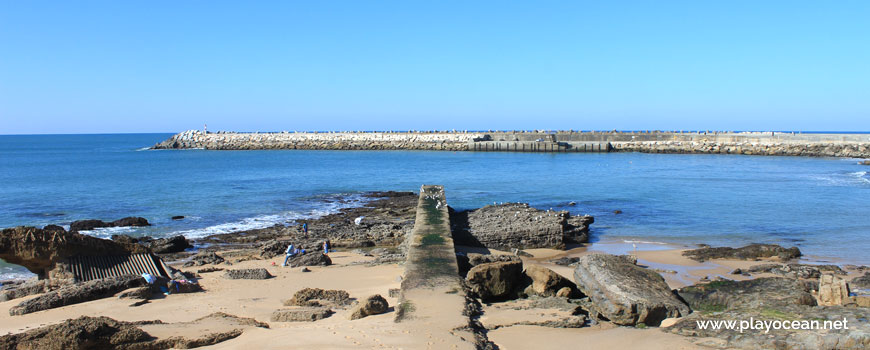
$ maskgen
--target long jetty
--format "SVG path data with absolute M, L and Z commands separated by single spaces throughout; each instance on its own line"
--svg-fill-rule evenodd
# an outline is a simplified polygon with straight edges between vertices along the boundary
M 619 152 L 725 154 L 870 158 L 870 134 L 810 134 L 778 132 L 684 132 L 642 131 L 634 132 L 568 131 L 503 131 L 481 132 L 457 131 L 367 132 L 279 132 L 269 133 L 209 132 L 198 130 L 187 130 L 155 145 L 151 149 L 261 150 L 284 149 L 321 150 L 416 150 L 496 152 Z
M 407 332 L 416 343 L 408 344 L 409 348 L 450 349 L 473 349 L 480 348 L 480 338 L 470 326 L 470 315 L 466 313 L 468 300 L 459 273 L 451 231 L 445 193 L 442 186 L 429 186 L 423 185 L 420 191 L 414 227 L 410 235 L 406 237 L 407 255 L 397 311 L 396 322 Z

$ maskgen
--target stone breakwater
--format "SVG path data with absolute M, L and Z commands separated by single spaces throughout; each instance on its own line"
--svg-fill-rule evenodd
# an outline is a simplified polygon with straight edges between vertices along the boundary
M 196 130 L 189 130 L 173 136 L 169 139 L 155 145 L 151 149 L 182 149 L 241 150 L 291 149 L 312 150 L 428 150 L 467 151 L 469 143 L 485 135 L 477 133 L 434 133 L 346 132 L 328 132 L 324 133 L 302 132 L 262 133 L 236 133 L 228 132 L 206 133 Z
M 793 156 L 816 156 L 870 158 L 870 134 L 812 134 L 765 132 L 630 132 L 524 131 L 475 132 L 459 131 L 403 132 L 290 132 L 268 133 L 205 132 L 197 130 L 190 130 L 175 135 L 153 146 L 152 149 L 260 150 L 277 149 L 330 150 L 413 150 L 480 151 L 556 152 L 619 152 L 727 154 Z

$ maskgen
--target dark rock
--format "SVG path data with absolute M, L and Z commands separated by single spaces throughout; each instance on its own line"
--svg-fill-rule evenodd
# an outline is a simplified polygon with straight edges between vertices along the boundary
M 24 226 L 0 230 L 0 258 L 9 263 L 23 266 L 43 278 L 49 277 L 49 272 L 55 269 L 62 260 L 74 256 L 89 256 L 124 255 L 142 253 L 149 253 L 148 249 L 137 244 L 125 244 L 71 232 L 51 230 L 45 230 L 33 227 L 25 227 Z
M 312 322 L 326 318 L 332 315 L 333 311 L 327 308 L 321 307 L 301 307 L 303 308 L 287 309 L 280 309 L 273 312 L 270 319 L 273 322 Z
M 614 210 L 613 213 L 619 215 L 617 214 L 621 214 L 624 213 L 620 210 Z
M 225 259 L 214 252 L 207 252 L 203 251 L 196 254 L 188 261 L 183 265 L 184 267 L 199 266 L 210 264 L 214 265 L 224 263 Z
M 771 263 L 773 264 L 767 264 L 755 265 L 741 271 L 741 272 L 749 274 L 756 273 L 770 273 L 780 275 L 785 277 L 794 278 L 815 279 L 819 278 L 822 272 L 828 272 L 845 276 L 846 272 L 836 265 L 817 265 L 795 264 L 784 264 L 786 265 Z
M 389 306 L 387 301 L 381 296 L 376 294 L 368 297 L 356 306 L 354 307 L 349 316 L 350 320 L 354 320 L 373 315 L 381 314 L 387 312 Z
M 733 308 L 758 308 L 788 305 L 802 305 L 813 306 L 817 304 L 815 299 L 810 292 L 808 285 L 796 280 L 777 277 L 771 277 L 740 281 L 718 281 L 681 288 L 677 292 L 681 298 L 687 302 L 693 309 L 702 311 L 714 309 Z
M 849 286 L 853 289 L 870 290 L 870 274 L 865 274 L 865 275 L 855 278 L 848 282 Z
M 153 239 L 142 244 L 151 249 L 153 253 L 162 254 L 175 253 L 184 251 L 189 248 L 194 248 L 183 235 L 179 235 L 168 238 Z
M 550 261 L 556 265 L 567 266 L 572 266 L 577 264 L 580 258 L 576 257 L 564 257 L 554 260 Z
M 590 216 L 572 216 L 566 211 L 546 211 L 535 209 L 524 203 L 510 203 L 498 205 L 489 205 L 482 208 L 469 211 L 455 211 L 450 208 L 451 229 L 455 243 L 459 245 L 474 246 L 481 246 L 489 248 L 507 250 L 514 248 L 543 248 L 564 247 L 565 244 L 575 242 L 580 243 L 588 241 L 588 226 L 595 220 Z
M 284 306 L 311 306 L 318 307 L 322 306 L 339 307 L 343 307 L 349 305 L 353 301 L 347 292 L 342 290 L 326 290 L 318 288 L 305 288 L 296 292 L 292 298 L 284 301 Z
M 178 215 L 177 216 L 173 216 L 172 215 L 171 220 L 181 220 L 185 218 L 185 216 Z
M 471 291 L 480 297 L 483 301 L 502 300 L 516 297 L 517 291 L 525 287 L 526 282 L 523 273 L 522 275 L 523 266 L 521 261 L 509 261 L 505 262 L 497 262 L 480 264 L 471 268 L 467 274 L 466 281 Z
M 810 292 L 812 285 L 816 283 L 788 278 L 774 277 L 740 281 L 719 281 L 682 288 L 678 292 L 693 308 L 696 312 L 673 325 L 666 330 L 681 335 L 702 338 L 716 338 L 722 340 L 721 347 L 731 349 L 741 348 L 748 349 L 867 349 L 870 344 L 870 322 L 867 318 L 866 309 L 837 306 L 817 306 L 816 301 Z M 699 328 L 697 322 L 733 320 L 750 320 L 818 322 L 847 320 L 848 330 L 773 329 L 769 331 L 753 329 L 741 332 L 723 327 L 716 329 L 709 327 L 705 329 Z
M 251 269 L 245 269 L 227 270 L 225 273 L 225 277 L 229 279 L 253 279 L 260 280 L 274 277 L 264 268 L 253 268 Z
M 154 293 L 153 289 L 149 286 L 142 286 L 144 287 L 139 287 L 128 289 L 118 294 L 118 298 L 125 299 L 147 300 L 151 298 Z
M 110 222 L 106 222 L 99 220 L 92 219 L 75 221 L 70 224 L 70 231 L 89 231 L 97 228 L 114 227 L 133 227 L 150 226 L 150 223 L 145 218 L 139 217 L 127 217 Z
M 63 306 L 69 305 L 110 297 L 126 289 L 143 286 L 146 284 L 145 280 L 140 276 L 130 275 L 94 280 L 67 286 L 58 289 L 44 294 L 35 298 L 27 300 L 13 307 L 9 311 L 10 315 L 21 315 Z
M 43 293 L 49 290 L 49 285 L 47 280 L 31 280 L 26 282 L 11 286 L 7 289 L 6 285 L 0 292 L 0 302 L 8 301 L 26 296 Z
M 658 326 L 664 318 L 686 316 L 692 311 L 673 294 L 665 281 L 658 273 L 639 267 L 622 257 L 606 254 L 590 254 L 581 257 L 574 272 L 574 277 L 580 291 L 589 297 L 599 313 L 614 323 L 621 325 L 634 325 L 640 322 L 650 326 Z
M 62 226 L 56 225 L 48 225 L 43 227 L 43 230 L 48 231 L 66 231 Z
M 802 255 L 800 251 L 797 247 L 787 248 L 772 244 L 752 244 L 747 246 L 739 248 L 723 247 L 705 247 L 693 250 L 683 251 L 683 255 L 698 261 L 704 261 L 712 259 L 758 260 L 764 258 L 776 258 L 782 261 L 785 261 L 800 257 Z
M 860 165 L 870 165 L 870 160 L 865 160 L 858 163 Z
M 332 264 L 331 259 L 320 251 L 309 251 L 304 254 L 299 254 L 290 259 L 288 262 L 289 265 L 297 267 L 302 266 L 328 266 Z
M 197 283 L 187 280 L 172 280 L 167 283 L 167 289 L 172 293 L 193 293 L 203 291 L 202 287 Z M 255 278 L 258 279 L 263 279 L 261 278 Z
M 153 338 L 147 333 L 129 323 L 116 321 L 106 317 L 95 317 L 84 316 L 70 320 L 58 324 L 39 328 L 22 333 L 0 337 L 0 349 L 30 349 L 53 350 L 88 349 L 126 349 L 137 343 L 144 343 L 149 341 Z
M 207 268 L 198 269 L 197 272 L 198 273 L 200 274 L 205 273 L 216 272 L 225 270 L 223 268 L 213 267 L 205 267 Z

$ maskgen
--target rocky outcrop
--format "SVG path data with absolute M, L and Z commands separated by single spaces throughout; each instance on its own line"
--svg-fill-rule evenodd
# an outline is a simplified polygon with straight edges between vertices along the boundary
M 681 288 L 678 292 L 694 309 L 694 313 L 680 320 L 665 330 L 676 334 L 704 339 L 706 343 L 722 349 L 867 349 L 870 345 L 870 322 L 867 318 L 866 309 L 837 306 L 816 306 L 816 300 L 812 295 L 815 283 L 787 278 L 773 277 L 741 281 L 718 281 Z M 741 331 L 725 328 L 699 327 L 697 322 L 720 322 L 730 320 L 746 321 L 753 320 L 759 322 L 800 322 L 802 326 L 789 329 L 774 329 L 766 330 L 762 327 Z M 838 322 L 846 321 L 849 329 L 829 330 L 809 329 L 809 323 Z M 707 341 L 714 338 L 719 340 L 714 342 Z
M 745 269 L 737 269 L 732 273 L 739 274 L 750 275 L 756 273 L 770 273 L 791 278 L 814 279 L 819 278 L 823 272 L 828 272 L 845 276 L 846 272 L 836 265 L 824 265 L 788 264 L 780 264 L 772 263 L 768 264 L 755 265 Z
M 489 205 L 478 209 L 467 211 L 455 211 L 451 209 L 450 215 L 451 229 L 455 244 L 470 246 L 479 246 L 510 251 L 515 248 L 563 248 L 568 243 L 580 243 L 588 241 L 588 233 L 589 225 L 595 220 L 590 216 L 572 216 L 566 211 L 558 211 L 540 210 L 523 203 L 509 203 L 497 205 Z
M 147 248 L 137 244 L 125 243 L 120 243 L 72 232 L 53 230 L 46 230 L 33 227 L 17 227 L 0 230 L 0 258 L 9 263 L 20 265 L 37 274 L 42 278 L 48 277 L 50 271 L 56 268 L 58 263 L 69 257 L 78 256 L 124 255 L 150 252 Z
M 475 294 L 485 301 L 504 300 L 516 297 L 518 291 L 525 287 L 524 283 L 523 266 L 521 261 L 506 261 L 480 264 L 470 269 L 466 278 L 466 282 L 469 287 L 471 292 Z
M 328 308 L 322 307 L 300 307 L 302 308 L 286 309 L 280 309 L 273 312 L 271 316 L 270 320 L 274 322 L 314 322 L 331 316 L 334 312 Z
M 800 257 L 802 253 L 797 247 L 787 248 L 773 244 L 752 244 L 741 248 L 721 247 L 705 247 L 692 250 L 684 251 L 683 255 L 698 261 L 704 261 L 714 259 L 758 260 L 765 258 L 773 258 L 782 261 L 786 261 Z
M 124 276 L 93 280 L 77 284 L 66 286 L 25 301 L 16 306 L 12 307 L 9 311 L 10 315 L 21 315 L 53 308 L 95 300 L 110 297 L 126 289 L 143 286 L 147 283 L 141 276 L 128 275 Z
M 288 306 L 335 307 L 343 307 L 352 303 L 353 301 L 347 292 L 342 290 L 326 290 L 318 288 L 305 288 L 296 292 L 291 299 L 284 301 L 284 305 Z
M 704 284 L 698 284 L 680 289 L 676 292 L 696 311 L 720 311 L 726 309 L 759 309 L 767 307 L 777 307 L 787 305 L 802 305 L 813 306 L 817 304 L 815 299 L 810 292 L 813 288 L 810 284 L 792 279 L 776 277 L 739 281 L 715 281 Z
M 225 262 L 225 259 L 214 252 L 202 251 L 191 257 L 191 259 L 183 264 L 184 267 L 200 266 L 207 265 L 215 265 L 220 264 Z
M 469 253 L 465 254 L 457 254 L 457 263 L 460 276 L 465 277 L 470 269 L 475 266 L 487 263 L 500 262 L 521 261 L 520 257 L 513 255 L 496 255 L 490 254 Z
M 257 280 L 268 279 L 274 277 L 264 268 L 253 268 L 251 269 L 241 269 L 227 270 L 225 273 L 225 277 L 229 279 L 253 279 Z
M 639 267 L 623 257 L 605 254 L 590 254 L 580 257 L 574 272 L 575 281 L 580 291 L 589 297 L 598 313 L 617 325 L 634 325 L 640 323 L 657 327 L 665 318 L 687 316 L 692 310 L 674 295 L 663 278 L 658 273 Z
M 268 325 L 249 318 L 238 317 L 221 313 L 215 313 L 190 322 L 177 324 L 165 324 L 160 321 L 123 322 L 106 317 L 94 317 L 84 316 L 56 324 L 38 328 L 23 333 L 0 336 L 0 350 L 83 350 L 87 349 L 128 350 L 144 350 L 187 349 L 213 345 L 242 335 L 244 328 L 253 327 L 269 328 Z M 150 325 L 169 328 L 178 325 L 208 323 L 213 327 L 215 322 L 222 324 L 230 329 L 227 331 L 202 334 L 196 338 L 187 338 L 179 336 L 157 339 L 139 328 L 140 325 Z
M 864 275 L 853 279 L 849 282 L 849 286 L 853 289 L 870 290 L 870 273 L 865 273 Z
M 110 238 L 114 241 L 126 243 L 137 243 L 150 249 L 153 253 L 160 254 L 165 254 L 182 252 L 187 249 L 193 247 L 187 239 L 183 236 L 179 235 L 167 238 L 161 238 L 155 239 L 149 236 L 141 237 L 134 237 L 123 235 L 114 235 Z
M 97 228 L 116 227 L 135 227 L 150 226 L 150 224 L 145 218 L 139 217 L 127 217 L 110 222 L 106 222 L 99 220 L 93 219 L 73 221 L 70 225 L 70 231 L 74 232 L 81 231 L 89 231 Z
M 849 288 L 846 282 L 843 278 L 830 274 L 824 274 L 820 276 L 818 295 L 818 301 L 819 305 L 827 306 L 842 305 L 849 302 L 850 293 Z
M 47 292 L 50 287 L 48 281 L 44 280 L 31 280 L 21 283 L 8 285 L 3 285 L 3 289 L 0 292 L 0 302 L 8 301 L 26 296 Z
M 356 305 L 351 311 L 349 315 L 349 319 L 354 320 L 373 315 L 381 314 L 387 312 L 389 306 L 387 301 L 380 295 L 376 295 L 370 296 Z

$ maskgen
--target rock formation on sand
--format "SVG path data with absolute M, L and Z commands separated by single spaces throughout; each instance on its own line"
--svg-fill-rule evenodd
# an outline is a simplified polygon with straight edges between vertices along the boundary
M 350 312 L 349 319 L 354 320 L 373 315 L 381 314 L 387 312 L 389 306 L 387 301 L 380 295 L 377 294 L 370 296 L 355 306 Z
M 738 281 L 717 281 L 685 287 L 678 290 L 679 295 L 688 302 L 695 312 L 665 330 L 680 335 L 705 339 L 717 338 L 716 348 L 731 349 L 870 349 L 870 323 L 867 319 L 867 309 L 859 307 L 819 306 L 812 294 L 817 286 L 816 282 L 777 277 Z M 848 329 L 810 330 L 799 327 L 790 329 L 773 329 L 768 332 L 763 329 L 738 331 L 724 327 L 699 329 L 697 322 L 734 320 L 747 321 L 751 319 L 770 322 L 779 321 L 819 322 L 847 320 Z
M 99 220 L 92 219 L 75 221 L 70 224 L 70 231 L 74 232 L 79 231 L 85 231 L 92 230 L 96 228 L 115 227 L 133 227 L 150 226 L 150 224 L 145 218 L 139 217 L 128 217 L 110 222 L 106 222 Z
M 139 287 L 147 284 L 141 276 L 129 275 L 89 281 L 87 282 L 65 286 L 58 289 L 27 300 L 13 307 L 9 311 L 10 315 L 21 315 L 63 306 L 75 304 L 108 297 L 130 288 Z
M 758 260 L 764 258 L 774 258 L 784 262 L 799 257 L 803 254 L 797 247 L 787 248 L 773 244 L 752 244 L 741 248 L 721 247 L 703 247 L 698 249 L 685 251 L 683 255 L 698 261 L 704 261 L 712 259 Z
M 38 328 L 22 333 L 0 336 L 0 350 L 75 350 L 96 349 L 119 350 L 143 350 L 186 349 L 212 345 L 237 337 L 243 333 L 244 329 L 254 327 L 269 328 L 268 324 L 262 323 L 250 318 L 239 317 L 222 313 L 215 313 L 190 322 L 169 324 L 157 321 L 124 322 L 105 317 L 96 317 L 84 316 L 57 324 Z M 179 336 L 157 339 L 143 330 L 141 326 L 174 328 L 200 324 L 198 323 L 208 323 L 213 330 L 217 323 L 222 330 L 204 334 L 196 338 L 186 338 Z
M 227 270 L 225 273 L 225 277 L 229 279 L 257 279 L 259 280 L 272 278 L 273 276 L 264 268 L 253 268 L 251 269 L 241 269 Z
M 353 301 L 347 292 L 342 290 L 326 290 L 318 288 L 303 288 L 295 293 L 291 299 L 284 301 L 284 306 L 309 306 L 318 307 L 322 306 L 337 307 L 343 307 L 352 303 Z
M 581 257 L 574 272 L 574 277 L 580 291 L 589 297 L 598 313 L 617 325 L 634 325 L 640 323 L 657 327 L 664 318 L 686 316 L 691 312 L 690 308 L 675 296 L 663 278 L 656 272 L 639 267 L 623 257 L 606 254 L 590 254 Z
M 22 227 L 3 229 L 0 233 L 0 258 L 9 263 L 20 265 L 43 278 L 49 277 L 49 272 L 57 267 L 58 263 L 71 256 L 89 256 L 124 255 L 150 252 L 146 247 L 133 243 L 121 243 L 80 234 L 61 230 L 46 230 L 33 227 Z
M 522 261 L 505 261 L 480 264 L 471 268 L 466 277 L 466 282 L 472 292 L 478 296 L 484 301 L 504 300 L 515 298 L 524 281 Z
M 496 249 L 509 250 L 516 248 L 564 248 L 565 244 L 572 243 L 582 243 L 588 241 L 588 235 L 589 225 L 595 221 L 592 216 L 572 216 L 566 211 L 547 211 L 534 208 L 525 203 L 509 203 L 497 205 L 489 205 L 478 209 L 467 211 L 455 211 L 451 209 L 450 215 L 451 229 L 456 245 L 479 246 Z

